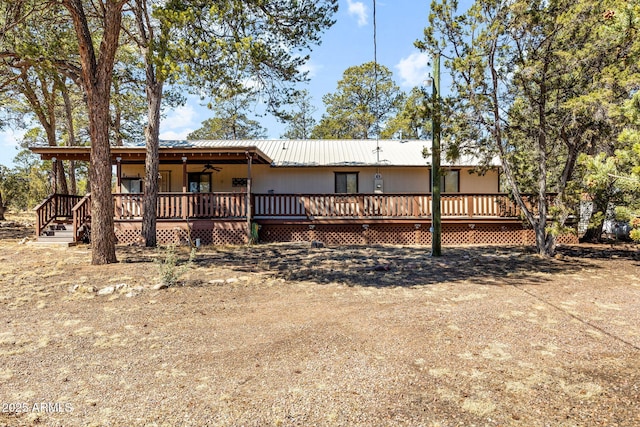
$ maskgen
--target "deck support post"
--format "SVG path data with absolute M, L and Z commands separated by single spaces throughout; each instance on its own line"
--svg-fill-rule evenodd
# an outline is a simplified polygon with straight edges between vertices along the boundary
M 246 201 L 245 205 L 246 207 L 247 229 L 247 241 L 249 244 L 252 243 L 252 226 L 251 222 L 252 218 L 252 206 L 251 202 L 252 180 L 252 155 L 248 152 L 246 152 L 248 169 L 247 172 L 247 182 Z
M 181 206 L 182 218 L 186 219 L 188 218 L 187 209 L 187 195 L 186 197 L 187 189 L 187 157 L 182 157 L 182 162 L 183 167 L 182 169 L 183 173 L 182 184 L 182 193 L 183 193 L 181 202 Z
M 121 162 L 122 158 L 120 157 L 116 157 L 116 192 L 118 193 L 122 193 L 122 169 Z

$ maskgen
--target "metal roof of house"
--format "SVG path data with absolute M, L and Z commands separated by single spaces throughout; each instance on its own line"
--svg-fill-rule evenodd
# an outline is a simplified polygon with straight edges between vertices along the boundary
M 245 163 L 247 152 L 251 152 L 255 163 L 269 164 L 273 167 L 318 167 L 322 166 L 339 167 L 385 166 L 408 167 L 428 166 L 431 159 L 423 157 L 423 149 L 431 147 L 431 141 L 427 140 L 298 140 L 161 140 L 160 145 L 160 161 L 167 163 L 180 163 L 183 156 L 187 156 L 190 162 Z M 60 160 L 89 160 L 91 147 L 87 146 L 77 147 L 59 147 L 39 146 L 29 148 L 44 159 L 58 158 Z M 111 148 L 112 162 L 119 158 L 123 163 L 144 161 L 146 153 L 144 142 Z M 447 162 L 443 157 L 441 166 L 467 166 L 471 167 L 484 165 L 482 159 L 469 155 L 464 155 L 454 162 Z M 499 162 L 495 159 L 490 162 L 490 166 L 498 166 Z
M 255 147 L 272 159 L 272 166 L 278 167 L 349 166 L 426 166 L 430 164 L 430 159 L 422 157 L 424 148 L 430 148 L 432 141 L 424 140 L 410 140 L 406 141 L 392 140 L 245 140 L 192 140 L 188 141 L 180 140 L 175 141 L 163 140 L 160 147 L 168 147 L 183 148 L 192 147 L 204 148 L 241 147 L 250 146 Z M 454 163 L 442 161 L 442 166 L 477 166 L 481 164 L 481 160 L 472 156 L 463 156 Z M 380 149 L 378 161 L 377 145 Z

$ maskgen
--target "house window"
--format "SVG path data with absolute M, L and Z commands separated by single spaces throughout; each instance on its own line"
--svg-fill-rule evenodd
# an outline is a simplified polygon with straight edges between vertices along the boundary
M 142 179 L 137 177 L 133 178 L 121 178 L 121 189 L 122 193 L 131 193 L 135 194 L 142 193 Z
M 358 193 L 358 172 L 335 172 L 335 193 L 346 193 L 351 194 Z
M 459 182 L 460 170 L 442 170 L 441 174 L 440 189 L 441 193 L 453 193 L 460 192 L 460 184 Z M 429 183 L 432 179 L 430 170 Z
M 459 180 L 460 170 L 445 170 L 442 175 L 441 180 L 441 191 L 447 193 L 454 193 L 460 191 Z
M 189 192 L 198 193 L 204 193 L 211 192 L 212 184 L 211 186 L 212 173 L 188 173 L 188 188 Z

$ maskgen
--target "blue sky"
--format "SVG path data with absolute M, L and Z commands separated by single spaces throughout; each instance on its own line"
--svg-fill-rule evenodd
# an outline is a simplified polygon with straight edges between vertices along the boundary
M 302 87 L 308 90 L 317 109 L 315 119 L 319 119 L 324 111 L 322 96 L 335 91 L 344 71 L 349 67 L 372 61 L 374 57 L 373 40 L 373 0 L 340 0 L 339 9 L 335 25 L 323 34 L 322 44 L 313 50 L 308 65 L 310 82 Z M 429 58 L 414 47 L 414 41 L 421 38 L 428 19 L 430 0 L 376 0 L 377 42 L 377 61 L 391 70 L 396 83 L 405 91 L 422 84 L 429 71 Z M 161 139 L 183 139 L 190 132 L 200 127 L 201 122 L 212 116 L 212 111 L 200 105 L 197 99 L 190 98 L 186 105 L 168 112 L 161 125 Z M 22 131 L 7 129 L 0 133 L 0 164 L 11 165 L 13 157 L 17 154 L 16 139 L 21 137 Z M 286 128 L 276 120 L 270 117 L 257 118 L 267 130 L 268 138 L 279 138 Z
M 338 81 L 348 67 L 359 65 L 374 60 L 373 35 L 373 0 L 340 0 L 339 8 L 334 26 L 323 34 L 321 45 L 313 49 L 308 66 L 310 83 L 299 87 L 307 89 L 317 110 L 315 115 L 318 120 L 326 108 L 321 99 L 326 94 L 336 91 Z M 428 71 L 428 58 L 413 46 L 414 41 L 422 37 L 428 18 L 430 0 L 379 0 L 376 2 L 377 54 L 378 62 L 392 70 L 396 82 L 403 90 L 408 91 L 423 81 Z M 200 127 L 201 122 L 212 116 L 212 112 L 201 108 L 196 100 L 168 114 L 161 127 L 161 139 L 182 139 L 191 131 Z M 267 128 L 267 138 L 279 139 L 286 127 L 271 117 L 256 118 Z

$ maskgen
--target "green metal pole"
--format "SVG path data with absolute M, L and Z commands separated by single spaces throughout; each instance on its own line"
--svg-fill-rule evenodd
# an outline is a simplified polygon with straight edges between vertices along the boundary
M 432 109 L 433 113 L 432 163 L 432 251 L 431 256 L 438 257 L 442 255 L 441 250 L 441 179 L 440 166 L 441 150 L 440 146 L 441 130 L 441 109 L 440 86 L 440 54 L 436 52 L 434 59 L 433 98 Z

